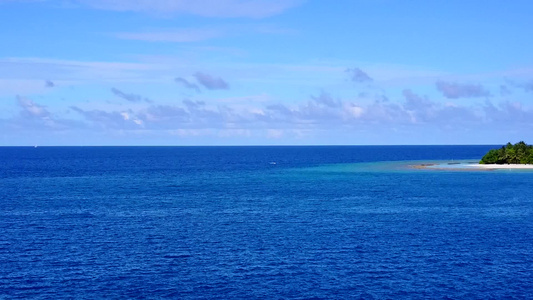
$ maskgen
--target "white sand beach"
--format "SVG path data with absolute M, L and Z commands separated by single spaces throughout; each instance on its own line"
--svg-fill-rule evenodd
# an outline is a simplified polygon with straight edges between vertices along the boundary
M 468 167 L 484 169 L 533 169 L 533 164 L 469 164 Z
M 491 171 L 489 170 L 508 170 L 512 169 L 533 170 L 533 164 L 480 164 L 470 161 L 466 160 L 466 161 L 445 162 L 441 161 L 437 162 L 437 161 L 415 164 L 410 164 L 409 168 L 420 169 L 447 170 L 447 171 L 454 170 L 459 171 L 478 170 L 482 171 L 483 170 Z

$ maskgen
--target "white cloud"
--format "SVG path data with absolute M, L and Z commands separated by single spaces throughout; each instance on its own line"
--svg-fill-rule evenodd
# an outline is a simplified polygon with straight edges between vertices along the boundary
M 70 129 L 75 128 L 79 128 L 81 124 L 73 120 L 61 119 L 54 115 L 46 106 L 39 104 L 28 98 L 23 96 L 16 96 L 18 107 L 21 109 L 18 116 L 14 116 L 9 120 L 4 120 L 5 123 L 18 130 L 28 130 L 26 129 L 44 131 L 50 130 L 53 131 Z
M 188 14 L 206 17 L 215 17 L 232 18 L 236 17 L 257 18 L 263 18 L 279 14 L 302 3 L 302 0 L 201 0 L 120 0 L 73 0 L 73 1 L 93 8 L 106 10 L 123 11 L 129 11 L 145 13 L 170 14 Z
M 0 4 L 14 2 L 44 2 L 48 0 L 0 0 Z
M 350 104 L 345 106 L 345 109 L 351 117 L 357 118 L 361 117 L 364 111 L 363 108 L 354 104 Z
M 469 84 L 453 82 L 448 82 L 440 80 L 435 83 L 437 88 L 446 98 L 453 99 L 461 98 L 482 97 L 486 97 L 490 96 L 490 92 L 487 90 L 482 85 L 478 84 Z
M 133 82 L 140 81 L 145 82 L 152 82 L 159 79 L 166 72 L 170 73 L 175 71 L 169 66 L 164 64 L 125 62 L 83 61 L 40 58 L 26 57 L 28 58 L 0 58 L 0 87 L 5 84 L 10 91 L 18 88 L 17 86 L 30 88 L 30 90 L 42 91 L 47 88 L 43 84 L 43 78 L 55 78 L 54 82 L 67 84 L 86 83 L 89 81 L 98 82 L 122 82 L 126 81 Z M 9 87 L 10 83 L 14 83 L 14 86 Z
M 89 127 L 92 127 L 108 129 L 127 129 L 132 130 L 139 129 L 142 122 L 138 123 L 138 118 L 135 116 L 133 111 L 111 111 L 111 112 L 100 110 L 85 110 L 78 107 L 72 106 L 71 109 L 76 112 L 83 116 L 89 123 Z
M 346 69 L 346 71 L 349 75 L 351 81 L 358 83 L 365 82 L 370 82 L 374 80 L 365 72 L 359 68 L 355 67 L 356 68 L 350 68 Z
M 229 89 L 229 85 L 225 80 L 220 77 L 213 76 L 209 74 L 200 72 L 198 72 L 192 75 L 195 77 L 199 84 L 210 90 L 227 89 Z
M 50 118 L 50 112 L 43 106 L 39 105 L 35 103 L 31 100 L 27 98 L 19 96 L 17 96 L 17 100 L 20 107 L 23 108 L 23 112 L 29 116 L 31 117 L 35 117 L 39 118 L 46 119 Z
M 146 32 L 124 32 L 116 33 L 115 36 L 121 39 L 132 40 L 136 40 L 152 42 L 175 42 L 179 43 L 186 42 L 195 42 L 202 41 L 222 36 L 224 34 L 221 31 L 212 29 L 196 29 L 192 28 L 190 29 L 180 29 L 160 31 Z

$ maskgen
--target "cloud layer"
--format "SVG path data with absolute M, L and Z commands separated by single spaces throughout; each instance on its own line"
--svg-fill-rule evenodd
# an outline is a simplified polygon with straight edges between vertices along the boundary
M 325 129 L 340 126 L 346 126 L 356 128 L 385 128 L 397 126 L 418 126 L 455 127 L 503 124 L 528 124 L 533 127 L 533 111 L 516 102 L 502 102 L 498 106 L 488 101 L 482 104 L 470 106 L 438 103 L 407 89 L 403 91 L 403 98 L 393 102 L 379 95 L 374 96 L 374 101 L 364 104 L 354 101 L 344 101 L 332 97 L 325 91 L 316 96 L 312 96 L 307 100 L 291 106 L 279 103 L 265 104 L 264 106 L 248 107 L 239 110 L 223 105 L 210 105 L 202 101 L 186 99 L 179 105 L 151 105 L 135 110 L 130 109 L 115 111 L 93 110 L 72 106 L 71 109 L 83 116 L 89 126 L 132 130 L 139 129 L 149 130 L 172 129 L 211 129 L 215 128 L 252 129 Z M 18 100 L 27 117 L 49 118 L 50 114 L 45 108 L 29 100 Z

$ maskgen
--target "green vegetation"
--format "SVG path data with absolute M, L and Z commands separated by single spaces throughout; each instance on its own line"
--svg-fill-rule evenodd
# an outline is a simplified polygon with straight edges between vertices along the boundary
M 533 145 L 528 145 L 522 141 L 513 145 L 509 143 L 501 148 L 499 149 L 492 149 L 481 159 L 480 164 L 533 164 Z

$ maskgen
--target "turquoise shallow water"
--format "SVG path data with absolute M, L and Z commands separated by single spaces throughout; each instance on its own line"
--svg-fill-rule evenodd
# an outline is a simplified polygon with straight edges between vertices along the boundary
M 455 172 L 459 171 L 464 172 L 509 172 L 514 173 L 533 172 L 533 169 L 498 168 L 484 168 L 479 165 L 478 161 L 471 159 L 464 159 L 460 160 L 423 160 L 401 161 L 386 161 L 374 162 L 352 163 L 329 164 L 306 168 L 308 172 L 352 173 L 367 172 Z
M 107 298 L 174 298 L 197 299 L 260 298 L 358 298 L 362 299 L 411 298 L 483 298 L 530 298 L 533 294 L 533 248 L 533 172 L 464 172 L 405 168 L 411 161 L 418 162 L 470 160 L 483 155 L 491 146 L 396 146 L 392 147 L 88 147 L 0 148 L 0 266 L 0 298 Z
M 477 164 L 477 161 L 470 159 L 465 159 L 461 160 L 431 160 L 389 161 L 367 162 L 351 163 L 329 164 L 311 167 L 305 169 L 310 172 L 352 173 L 365 172 L 423 172 L 456 171 L 490 171 L 488 170 L 481 170 L 475 167 L 472 167 L 473 164 Z

